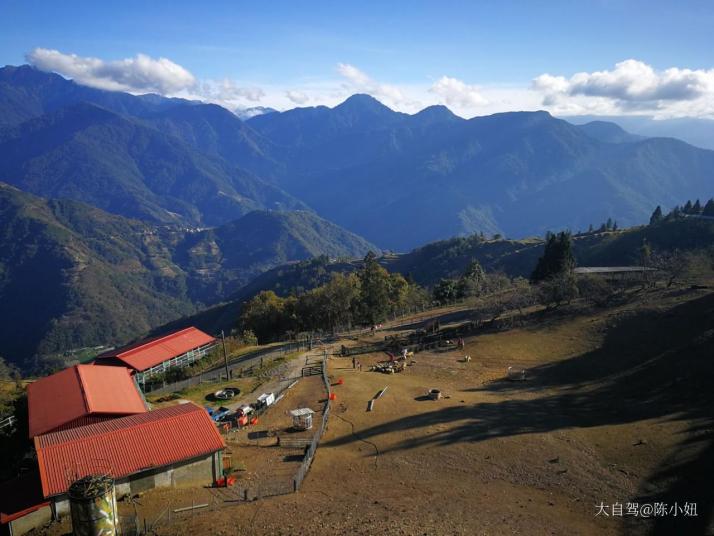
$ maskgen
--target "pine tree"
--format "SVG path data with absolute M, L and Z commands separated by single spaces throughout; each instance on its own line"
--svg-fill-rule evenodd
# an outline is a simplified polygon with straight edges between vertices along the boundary
M 686 214 L 692 214 L 693 206 L 690 200 L 688 200 L 683 208 L 683 212 Z
M 459 280 L 457 285 L 458 297 L 462 298 L 471 296 L 478 295 L 481 291 L 485 282 L 486 276 L 485 272 L 480 264 L 477 260 L 472 260 Z
M 565 231 L 556 235 L 548 233 L 543 255 L 539 259 L 537 264 L 531 276 L 532 281 L 537 282 L 555 277 L 564 274 L 571 274 L 575 265 L 575 261 L 572 249 L 572 239 L 570 233 Z
M 588 229 L 588 233 L 591 234 L 594 232 L 593 224 L 591 223 L 590 222 Z
M 618 229 L 618 225 L 616 219 L 613 223 L 612 229 L 613 231 L 617 231 Z
M 704 207 L 702 214 L 706 216 L 714 217 L 714 198 L 710 198 L 712 199 L 709 199 Z
M 608 218 L 606 223 L 605 226 L 606 230 L 608 231 L 612 230 L 613 222 L 611 218 Z
M 702 211 L 702 207 L 699 199 L 696 199 L 696 200 L 692 208 L 692 213 L 695 214 L 700 214 Z
M 662 211 L 660 206 L 658 205 L 654 211 L 653 212 L 650 218 L 650 225 L 655 225 L 659 223 L 663 220 L 663 216 Z

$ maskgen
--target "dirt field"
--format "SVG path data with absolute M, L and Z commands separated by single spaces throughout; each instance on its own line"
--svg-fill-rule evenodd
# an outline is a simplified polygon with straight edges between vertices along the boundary
M 350 358 L 332 358 L 329 366 L 333 381 L 341 377 L 327 431 L 307 479 L 297 494 L 226 506 L 211 512 L 198 512 L 154 529 L 159 534 L 664 534 L 712 534 L 712 496 L 709 479 L 714 470 L 711 378 L 714 341 L 714 293 L 686 289 L 645 293 L 635 301 L 607 311 L 569 308 L 544 316 L 537 326 L 469 337 L 463 351 L 419 353 L 402 374 L 386 375 L 367 371 L 369 365 L 386 357 L 383 353 L 359 356 L 364 371 L 353 371 Z M 642 517 L 627 514 L 627 503 L 673 503 L 697 502 L 697 517 Z M 503 379 L 509 364 L 528 369 L 528 381 L 510 382 Z M 313 407 L 316 396 L 295 391 L 282 410 L 303 402 Z M 243 449 L 246 459 L 256 459 L 269 448 L 235 446 L 234 456 Z M 372 412 L 366 411 L 368 401 L 382 388 L 389 387 Z M 426 400 L 427 389 L 440 388 L 446 397 L 438 401 Z M 278 411 L 265 425 L 284 427 L 284 418 Z M 623 514 L 612 516 L 612 505 L 622 504 Z M 595 514 L 602 503 L 610 515 Z M 470 364 L 462 361 L 464 353 L 472 356 Z

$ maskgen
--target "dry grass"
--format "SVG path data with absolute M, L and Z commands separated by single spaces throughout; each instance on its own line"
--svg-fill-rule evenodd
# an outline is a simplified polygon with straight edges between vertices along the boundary
M 159 534 L 593 534 L 643 534 L 653 530 L 666 534 L 712 533 L 712 493 L 709 479 L 714 468 L 712 371 L 711 346 L 714 342 L 714 292 L 681 288 L 643 292 L 618 307 L 606 310 L 588 309 L 579 304 L 545 315 L 538 325 L 467 338 L 464 352 L 420 352 L 402 374 L 387 375 L 365 371 L 370 364 L 386 357 L 382 354 L 359 356 L 364 372 L 353 371 L 350 359 L 332 358 L 329 366 L 333 379 L 344 378 L 344 384 L 333 388 L 336 396 L 327 432 L 300 493 L 196 514 L 181 523 L 156 528 Z M 596 503 L 673 501 L 698 501 L 699 519 L 596 518 Z M 523 382 L 504 381 L 506 367 L 514 364 L 528 368 L 530 380 Z M 389 387 L 372 412 L 366 412 L 367 402 L 385 386 Z M 436 386 L 447 396 L 439 401 L 424 400 L 426 391 Z M 245 460 L 247 466 L 262 467 L 256 460 Z M 464 353 L 472 355 L 472 363 L 461 361 Z M 260 456 L 260 449 L 253 449 L 250 457 Z

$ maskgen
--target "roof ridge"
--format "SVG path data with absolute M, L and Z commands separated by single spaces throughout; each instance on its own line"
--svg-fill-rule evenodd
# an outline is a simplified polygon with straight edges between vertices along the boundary
M 131 348 L 123 352 L 117 352 L 117 357 L 130 353 L 135 350 L 140 348 L 151 347 L 156 345 L 162 342 L 166 339 L 170 338 L 175 337 L 189 330 L 198 329 L 191 326 L 181 330 L 152 339 L 144 343 L 139 342 Z
M 81 371 L 82 364 L 77 364 L 72 368 L 74 368 L 77 376 L 83 403 L 84 404 L 86 413 L 88 414 L 92 413 L 89 392 L 85 387 L 85 379 Z

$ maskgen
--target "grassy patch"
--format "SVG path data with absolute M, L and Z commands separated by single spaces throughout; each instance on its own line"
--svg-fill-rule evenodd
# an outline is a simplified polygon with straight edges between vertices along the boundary
M 179 398 L 189 400 L 203 406 L 217 407 L 231 401 L 213 400 L 206 399 L 209 395 L 227 387 L 236 387 L 241 389 L 241 394 L 245 392 L 250 392 L 251 378 L 236 378 L 226 382 L 227 381 L 206 382 L 174 392 Z M 146 398 L 151 404 L 159 407 L 172 403 L 171 401 L 159 402 L 157 401 L 168 396 L 166 395 L 150 395 Z

